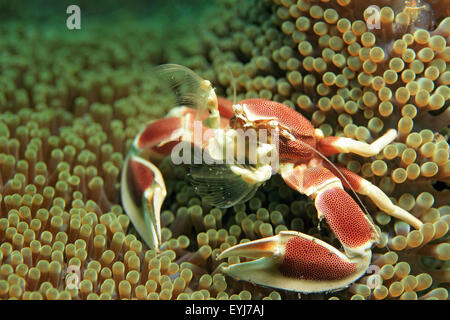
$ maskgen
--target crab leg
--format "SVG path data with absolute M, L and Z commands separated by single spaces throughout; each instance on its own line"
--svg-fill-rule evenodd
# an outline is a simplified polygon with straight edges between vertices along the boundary
M 342 184 L 338 178 L 329 170 L 322 166 L 314 166 L 285 164 L 280 167 L 282 176 L 286 183 L 292 188 L 314 199 L 319 218 L 325 218 L 330 226 L 332 230 L 342 244 L 348 256 L 363 255 L 365 251 L 371 247 L 373 242 L 379 237 L 372 223 L 357 204 L 343 188 Z
M 195 109 L 184 107 L 178 107 L 171 110 L 165 118 L 154 121 L 145 127 L 137 137 L 133 144 L 133 148 L 137 150 L 141 150 L 145 149 L 153 151 L 155 156 L 164 156 L 169 155 L 175 145 L 181 141 L 186 141 L 195 142 L 192 136 L 194 128 L 194 123 L 196 120 L 203 121 L 203 129 L 207 131 L 208 127 L 206 121 L 209 118 L 197 119 L 198 114 Z M 220 128 L 227 128 L 229 124 L 229 104 L 232 102 L 220 97 L 218 107 L 222 111 L 226 114 L 219 119 Z
M 195 110 L 183 107 L 179 107 L 171 111 L 166 118 L 160 119 L 153 122 L 146 126 L 137 136 L 133 144 L 133 150 L 151 150 L 153 156 L 164 156 L 169 155 L 174 145 L 181 141 L 190 139 L 192 130 L 192 126 L 195 115 Z
M 323 165 L 333 172 L 342 182 L 346 188 L 350 188 L 359 193 L 368 196 L 377 206 L 381 210 L 390 215 L 406 222 L 418 230 L 423 224 L 421 221 L 400 207 L 394 205 L 387 195 L 380 189 L 367 180 L 345 168 L 339 167 L 338 169 L 325 162 Z M 382 149 L 396 138 L 397 134 L 396 129 L 391 129 L 371 144 L 366 143 L 343 137 L 329 137 L 319 140 L 318 149 L 326 156 L 337 153 L 346 153 L 351 152 L 366 157 L 373 156 L 379 153 Z
M 323 138 L 323 134 L 320 130 L 316 129 L 316 136 L 319 140 L 318 145 L 318 150 L 326 156 L 338 153 L 354 153 L 366 157 L 374 156 L 381 152 L 385 146 L 392 142 L 397 136 L 397 131 L 393 129 L 388 130 L 385 134 L 370 144 L 349 138 L 343 137 L 335 137 L 335 136 Z
M 341 167 L 333 167 L 324 162 L 324 166 L 334 173 L 339 178 L 340 178 L 345 188 L 351 188 L 356 192 L 370 198 L 378 208 L 389 215 L 404 221 L 411 225 L 416 229 L 420 229 L 423 224 L 424 223 L 410 213 L 398 206 L 393 204 L 387 195 L 380 189 L 369 181 L 365 179 L 348 169 Z
M 219 96 L 217 98 L 218 104 L 218 108 L 220 115 L 222 118 L 231 119 L 234 115 L 233 106 L 233 102 L 227 99 L 226 99 Z
M 136 138 L 130 152 L 125 160 L 121 180 L 121 195 L 124 208 L 134 226 L 145 242 L 150 248 L 155 249 L 159 247 L 161 240 L 160 211 L 161 207 L 166 195 L 166 190 L 162 174 L 154 164 L 140 156 L 141 150 L 146 150 L 150 152 L 150 158 L 154 160 L 168 155 L 176 144 L 185 139 L 189 139 L 191 134 L 190 127 L 193 118 L 195 114 L 195 110 L 183 107 L 173 109 L 171 116 L 155 121 L 146 126 Z

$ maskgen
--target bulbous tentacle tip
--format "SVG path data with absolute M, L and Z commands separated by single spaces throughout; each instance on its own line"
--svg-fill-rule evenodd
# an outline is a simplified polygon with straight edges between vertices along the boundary
M 366 251 L 364 255 L 350 258 L 329 244 L 311 236 L 296 231 L 282 231 L 278 235 L 241 244 L 232 247 L 224 251 L 219 255 L 219 259 L 235 256 L 257 259 L 252 261 L 234 264 L 223 268 L 224 273 L 237 279 L 251 282 L 255 284 L 291 291 L 309 293 L 339 290 L 346 287 L 359 278 L 366 272 L 371 260 L 371 250 Z
M 438 26 L 431 34 L 434 35 L 440 35 L 446 38 L 450 36 L 450 17 L 446 17 L 440 22 Z
M 161 236 L 160 213 L 162 204 L 166 195 L 166 189 L 162 175 L 158 169 L 150 162 L 134 155 L 128 155 L 125 161 L 121 179 L 121 193 L 122 203 L 126 212 L 137 231 L 150 249 L 158 249 L 161 242 Z

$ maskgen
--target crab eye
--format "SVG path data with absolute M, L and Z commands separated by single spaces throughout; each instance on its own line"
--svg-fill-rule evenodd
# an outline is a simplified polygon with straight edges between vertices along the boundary
M 233 115 L 231 119 L 230 117 L 229 124 L 231 128 L 236 128 L 237 126 L 237 119 L 235 115 Z
M 243 108 L 242 105 L 238 104 L 233 104 L 233 106 L 232 107 L 234 112 L 239 114 L 243 112 Z

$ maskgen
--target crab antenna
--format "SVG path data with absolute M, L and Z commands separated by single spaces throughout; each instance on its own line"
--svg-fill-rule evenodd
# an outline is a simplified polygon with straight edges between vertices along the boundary
M 235 105 L 237 101 L 237 96 L 236 79 L 233 74 L 231 67 L 229 65 L 228 61 L 224 61 L 224 64 L 227 68 L 230 74 L 231 78 L 231 82 L 233 90 L 233 105 Z M 211 41 L 211 45 L 221 54 L 223 54 L 222 50 L 219 48 L 216 42 L 217 41 Z M 205 36 L 206 34 L 206 32 L 198 23 L 197 26 L 202 34 Z
M 231 68 L 229 65 L 228 61 L 224 61 L 224 64 L 227 68 L 229 72 L 231 77 L 231 81 L 233 89 L 233 105 L 235 105 L 237 101 L 236 84 L 236 80 L 234 76 Z M 212 42 L 212 44 L 217 51 L 222 54 L 223 53 L 217 45 L 216 42 Z
M 236 80 L 233 74 L 231 69 L 228 64 L 227 62 L 226 65 L 227 66 L 231 76 L 233 91 L 233 105 L 235 105 L 237 101 L 236 86 Z

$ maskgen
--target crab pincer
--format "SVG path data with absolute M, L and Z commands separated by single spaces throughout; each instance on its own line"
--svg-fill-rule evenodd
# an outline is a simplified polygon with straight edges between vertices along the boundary
M 353 257 L 349 257 L 325 242 L 311 236 L 295 231 L 281 231 L 278 235 L 249 242 L 237 245 L 227 249 L 218 256 L 219 259 L 235 256 L 258 259 L 228 266 L 222 269 L 226 274 L 239 279 L 265 286 L 298 292 L 309 293 L 338 290 L 347 286 L 362 276 L 365 272 L 371 260 L 371 251 L 367 250 L 365 254 Z
M 126 211 L 137 231 L 150 248 L 158 248 L 161 242 L 160 210 L 163 202 L 166 196 L 166 190 L 163 177 L 161 173 L 156 166 L 142 158 L 131 154 L 126 159 L 122 174 L 122 202 Z

